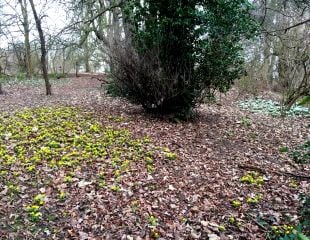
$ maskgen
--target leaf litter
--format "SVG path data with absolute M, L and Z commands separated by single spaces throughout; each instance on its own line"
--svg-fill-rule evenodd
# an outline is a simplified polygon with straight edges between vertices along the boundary
M 1 121 L 0 221 L 0 239 L 177 239 L 265 239 L 270 226 L 296 225 L 299 219 L 298 210 L 300 206 L 299 195 L 309 193 L 309 183 L 307 178 L 300 178 L 276 173 L 292 173 L 298 176 L 310 176 L 309 164 L 295 164 L 287 153 L 280 153 L 279 148 L 285 146 L 294 148 L 309 139 L 309 122 L 306 117 L 280 118 L 241 111 L 233 100 L 221 106 L 202 106 L 197 117 L 189 123 L 173 123 L 165 119 L 158 119 L 144 113 L 142 109 L 123 100 L 107 96 L 96 82 L 91 82 L 90 77 L 72 78 L 63 86 L 54 86 L 54 96 L 49 97 L 43 96 L 44 89 L 39 86 L 28 87 L 17 85 L 6 88 L 7 94 L 0 97 Z

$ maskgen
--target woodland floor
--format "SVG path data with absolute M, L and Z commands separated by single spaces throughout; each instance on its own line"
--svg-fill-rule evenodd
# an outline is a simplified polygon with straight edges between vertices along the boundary
M 271 116 L 241 111 L 236 104 L 236 93 L 232 92 L 222 98 L 217 104 L 200 106 L 196 119 L 188 123 L 173 123 L 164 119 L 157 119 L 145 114 L 141 108 L 130 104 L 123 100 L 107 96 L 101 88 L 99 82 L 85 75 L 84 77 L 68 79 L 53 85 L 53 96 L 44 96 L 44 85 L 16 84 L 4 86 L 5 95 L 0 96 L 0 111 L 5 113 L 2 118 L 3 122 L 16 112 L 30 115 L 32 110 L 24 113 L 24 108 L 52 107 L 45 110 L 39 110 L 41 115 L 57 108 L 56 119 L 51 115 L 56 124 L 62 110 L 66 111 L 74 127 L 79 131 L 79 121 L 86 126 L 88 121 L 92 122 L 91 128 L 96 139 L 101 139 L 100 133 L 108 126 L 121 132 L 108 132 L 112 137 L 111 148 L 107 147 L 106 156 L 84 162 L 80 160 L 74 167 L 57 165 L 46 167 L 43 163 L 23 165 L 18 159 L 13 163 L 4 164 L 0 154 L 0 239 L 155 239 L 265 239 L 274 236 L 270 226 L 296 225 L 299 219 L 298 212 L 300 206 L 299 195 L 310 193 L 309 179 L 297 177 L 288 174 L 310 176 L 310 166 L 305 164 L 297 164 L 285 153 L 280 153 L 279 148 L 286 146 L 292 150 L 309 139 L 309 119 L 301 118 L 276 118 Z M 119 153 L 119 162 L 113 162 L 116 148 L 120 151 L 134 151 L 130 156 L 123 152 Z M 239 179 L 253 174 L 254 182 L 248 184 Z M 9 142 L 11 134 L 0 137 L 0 146 Z M 99 121 L 103 127 L 98 130 L 94 121 Z M 131 158 L 129 167 L 125 161 L 126 157 Z M 132 135 L 128 136 L 124 129 L 130 131 Z M 37 129 L 31 126 L 35 136 Z M 113 143 L 114 137 L 120 145 Z M 131 142 L 127 147 L 126 140 Z

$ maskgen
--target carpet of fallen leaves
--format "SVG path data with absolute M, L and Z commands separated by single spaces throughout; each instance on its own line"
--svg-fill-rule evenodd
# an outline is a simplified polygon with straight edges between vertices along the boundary
M 281 147 L 295 148 L 309 139 L 309 118 L 275 118 L 267 115 L 255 114 L 237 109 L 234 91 L 221 99 L 217 104 L 200 106 L 196 119 L 186 123 L 174 123 L 168 120 L 155 118 L 144 113 L 140 107 L 132 105 L 123 100 L 107 96 L 100 87 L 100 83 L 86 76 L 57 83 L 53 86 L 54 96 L 44 96 L 44 85 L 27 86 L 22 83 L 4 87 L 5 95 L 0 96 L 0 239 L 196 239 L 266 239 L 276 234 L 273 226 L 288 231 L 298 223 L 299 196 L 310 192 L 309 178 L 310 172 L 309 165 L 296 164 L 287 154 L 279 151 Z

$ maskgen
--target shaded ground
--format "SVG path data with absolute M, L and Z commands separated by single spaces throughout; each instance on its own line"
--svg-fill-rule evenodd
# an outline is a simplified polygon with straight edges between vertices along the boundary
M 16 214 L 15 202 L 10 203 L 10 209 L 2 195 L 0 200 L 0 239 L 64 239 L 148 239 L 152 238 L 173 239 L 266 239 L 269 226 L 261 226 L 260 220 L 272 219 L 270 225 L 296 224 L 298 220 L 297 208 L 301 205 L 298 198 L 301 193 L 309 194 L 310 190 L 307 179 L 291 177 L 286 173 L 305 176 L 310 176 L 310 165 L 297 165 L 289 158 L 287 153 L 280 153 L 279 148 L 285 146 L 293 148 L 309 139 L 309 119 L 295 118 L 284 119 L 241 111 L 235 106 L 233 93 L 221 100 L 222 105 L 202 106 L 199 110 L 199 115 L 193 122 L 176 124 L 165 120 L 154 119 L 144 113 L 141 108 L 129 104 L 124 101 L 106 96 L 100 88 L 100 83 L 85 76 L 68 80 L 63 84 L 59 83 L 53 86 L 54 96 L 44 96 L 44 86 L 16 85 L 3 87 L 7 94 L 0 97 L 0 111 L 10 111 L 27 107 L 68 105 L 82 107 L 87 111 L 97 110 L 93 116 L 106 126 L 112 126 L 117 129 L 128 129 L 137 137 L 149 136 L 156 146 L 167 147 L 178 156 L 176 160 L 166 161 L 159 157 L 154 163 L 155 171 L 151 173 L 142 168 L 133 169 L 121 180 L 121 191 L 113 191 L 108 188 L 98 188 L 96 184 L 79 187 L 79 182 L 93 180 L 98 170 L 96 165 L 85 165 L 76 180 L 65 188 L 69 197 L 62 203 L 54 202 L 54 207 L 46 207 L 46 212 L 55 208 L 66 214 L 35 226 L 30 221 L 26 228 L 14 230 L 8 226 Z M 239 179 L 253 169 L 265 179 L 261 187 L 251 184 L 242 183 Z M 261 197 L 257 204 L 247 203 L 248 197 Z M 53 195 L 52 184 L 45 189 L 45 195 Z M 242 205 L 237 208 L 232 206 L 232 202 L 238 200 Z M 0 186 L 0 195 L 6 194 L 3 182 Z M 28 198 L 36 196 L 30 191 Z M 251 166 L 251 169 L 244 169 L 244 166 Z M 8 220 L 3 225 L 3 219 Z
M 52 81 L 52 86 L 53 96 L 45 96 L 45 88 L 43 84 L 43 80 L 34 80 L 24 83 L 9 85 L 9 84 L 2 86 L 5 94 L 0 96 L 0 109 L 3 111 L 27 107 L 47 106 L 54 105 L 86 105 L 90 106 L 96 103 L 100 103 L 101 98 L 101 94 L 99 90 L 100 82 L 96 80 L 85 81 L 85 77 L 81 77 L 77 78 L 56 80 Z M 89 76 L 87 79 L 91 79 Z

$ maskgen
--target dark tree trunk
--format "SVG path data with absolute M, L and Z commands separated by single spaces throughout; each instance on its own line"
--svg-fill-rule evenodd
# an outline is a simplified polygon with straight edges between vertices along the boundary
M 89 56 L 88 53 L 85 57 L 85 71 L 86 73 L 90 73 L 91 71 L 91 69 L 89 60 Z
M 76 61 L 75 68 L 75 76 L 78 77 L 79 69 L 79 65 Z
M 51 85 L 48 78 L 47 62 L 46 59 L 47 53 L 45 44 L 45 40 L 41 24 L 41 21 L 37 14 L 33 1 L 34 0 L 29 0 L 33 13 L 35 20 L 37 29 L 39 34 L 41 49 L 41 64 L 43 76 L 44 80 L 45 80 L 46 92 L 47 95 L 51 95 L 52 93 L 51 89 Z

